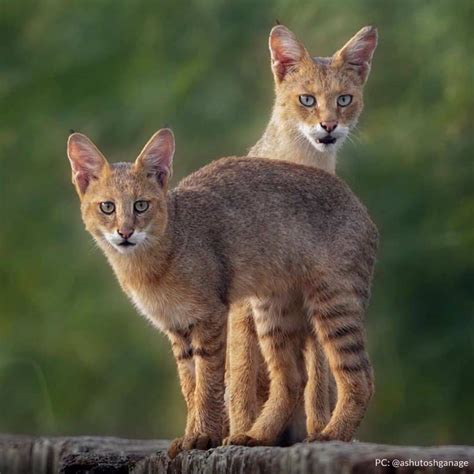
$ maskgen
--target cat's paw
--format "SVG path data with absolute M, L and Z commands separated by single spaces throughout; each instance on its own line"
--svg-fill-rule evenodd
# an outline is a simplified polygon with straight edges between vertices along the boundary
M 185 437 L 180 437 L 175 439 L 171 442 L 169 447 L 167 451 L 169 458 L 174 459 L 183 449 L 182 450 L 182 445 L 184 438 Z
M 223 443 L 225 445 L 231 445 L 248 446 L 250 447 L 262 445 L 265 443 L 258 442 L 260 441 L 248 435 L 244 434 L 235 434 L 237 435 L 232 435 L 226 438 Z
M 308 435 L 308 437 L 303 441 L 306 443 L 319 442 L 323 442 L 332 441 L 327 436 L 323 436 L 321 433 L 317 433 L 317 434 Z
M 219 446 L 221 440 L 208 434 L 200 433 L 192 435 L 184 436 L 176 439 L 172 442 L 168 450 L 168 456 L 172 459 L 177 456 L 180 452 L 194 449 L 203 450 L 207 450 Z
M 350 436 L 345 436 L 341 433 L 336 433 L 329 431 L 324 431 L 314 434 L 309 435 L 304 441 L 309 443 L 314 442 L 318 442 L 341 441 L 347 441 L 345 442 L 351 441 L 352 437 Z

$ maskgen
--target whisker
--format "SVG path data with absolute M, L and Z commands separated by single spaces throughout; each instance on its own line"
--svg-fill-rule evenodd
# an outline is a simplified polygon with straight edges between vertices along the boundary
M 354 131 L 349 131 L 347 135 L 347 136 L 351 141 L 351 142 L 355 144 L 355 143 L 359 144 L 362 143 L 362 139 L 358 136 L 359 135 L 353 132 Z
M 355 145 L 355 142 L 353 138 L 350 134 L 347 134 L 346 137 L 349 141 L 351 143 Z

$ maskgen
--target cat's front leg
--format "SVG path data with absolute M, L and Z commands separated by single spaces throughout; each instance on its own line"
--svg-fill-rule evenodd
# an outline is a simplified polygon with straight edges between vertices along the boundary
M 218 446 L 222 440 L 224 405 L 224 381 L 226 345 L 227 311 L 216 311 L 213 316 L 205 319 L 193 326 L 191 333 L 191 341 L 195 373 L 195 386 L 193 404 L 194 422 L 191 430 L 186 430 L 184 437 L 176 441 L 170 450 L 169 454 L 172 458 L 181 451 L 193 449 L 207 449 Z
M 191 341 L 191 333 L 193 326 L 191 325 L 186 328 L 167 331 L 167 335 L 171 343 L 173 354 L 176 360 L 181 388 L 187 407 L 187 418 L 185 431 L 185 435 L 172 441 L 168 450 L 169 457 L 174 458 L 182 449 L 182 445 L 185 438 L 193 435 L 195 431 L 195 405 L 194 407 L 196 379 L 195 378 L 195 366 Z

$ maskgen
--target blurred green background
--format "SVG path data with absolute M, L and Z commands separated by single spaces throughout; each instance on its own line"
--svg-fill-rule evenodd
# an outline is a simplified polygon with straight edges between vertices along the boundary
M 473 0 L 399 1 L 357 0 L 343 2 L 309 1 L 142 0 L 131 2 L 120 1 L 4 0 L 0 3 L 0 186 L 1 197 L 0 268 L 0 432 L 42 434 L 97 434 L 133 437 L 171 437 L 182 433 L 185 412 L 168 341 L 138 316 L 121 291 L 103 257 L 83 229 L 65 151 L 69 128 L 87 133 L 112 161 L 132 160 L 153 132 L 168 123 L 176 132 L 175 181 L 219 156 L 245 153 L 265 129 L 274 96 L 266 38 L 276 18 L 296 32 L 313 55 L 330 55 L 366 23 L 379 26 L 380 39 L 366 91 L 366 106 L 353 142 L 345 145 L 339 159 L 338 171 L 367 205 L 379 227 L 382 239 L 372 302 L 368 316 L 369 343 L 377 380 L 376 395 L 357 438 L 364 440 L 397 443 L 473 443 L 474 343 L 474 172 L 473 95 L 474 4 Z

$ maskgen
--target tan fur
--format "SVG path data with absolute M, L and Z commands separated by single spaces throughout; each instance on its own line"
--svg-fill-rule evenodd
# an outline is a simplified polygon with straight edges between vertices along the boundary
M 355 126 L 363 108 L 363 86 L 369 73 L 371 56 L 376 45 L 376 30 L 370 27 L 363 28 L 342 48 L 330 58 L 311 58 L 306 49 L 285 26 L 277 26 L 271 31 L 269 43 L 275 82 L 275 102 L 271 119 L 263 136 L 250 151 L 248 155 L 290 161 L 323 169 L 331 173 L 335 172 L 337 151 L 344 141 L 349 130 Z M 257 340 L 257 335 L 250 302 L 242 302 L 231 307 L 229 325 L 228 366 L 226 378 L 229 394 L 229 413 L 230 443 L 246 441 L 243 434 L 250 430 L 267 398 L 268 390 L 267 370 Z M 300 380 L 307 383 L 305 390 L 305 410 L 299 408 L 284 443 L 300 441 L 307 435 L 309 439 L 316 439 L 329 421 L 337 396 L 333 377 L 329 371 L 320 341 L 315 337 L 301 337 L 289 342 L 294 351 L 306 359 L 306 367 L 301 369 Z M 336 121 L 345 132 L 334 145 L 316 147 L 302 132 L 302 128 L 314 127 L 324 121 Z M 306 325 L 301 290 L 294 294 L 292 305 L 286 309 L 300 327 Z M 317 98 L 317 107 L 305 108 L 298 100 L 300 94 L 311 94 Z M 337 97 L 343 94 L 350 94 L 354 97 L 348 107 L 337 106 Z M 365 53 L 360 57 L 354 57 L 353 51 Z M 309 326 L 302 334 L 311 334 Z M 304 412 L 306 412 L 306 427 L 304 427 Z
M 301 330 L 285 312 L 296 288 L 301 288 L 311 325 L 322 338 L 325 352 L 337 379 L 339 398 L 334 415 L 323 435 L 345 440 L 362 418 L 370 391 L 370 365 L 364 344 L 363 310 L 368 297 L 378 234 L 364 207 L 341 180 L 323 171 L 284 162 L 252 158 L 229 158 L 218 160 L 187 177 L 171 192 L 166 191 L 175 144 L 171 131 L 164 129 L 155 134 L 134 163 L 109 164 L 91 142 L 82 134 L 72 134 L 68 142 L 68 154 L 73 170 L 73 180 L 81 200 L 81 213 L 86 227 L 104 252 L 123 290 L 142 313 L 170 338 L 177 362 L 183 393 L 188 406 L 188 420 L 184 436 L 170 445 L 170 456 L 191 448 L 206 449 L 221 442 L 224 405 L 224 379 L 226 324 L 229 305 L 245 299 L 251 301 L 258 335 L 269 371 L 270 383 L 268 400 L 251 430 L 245 434 L 247 444 L 271 444 L 291 416 L 302 395 L 301 369 L 291 341 L 299 339 Z M 140 214 L 134 206 L 144 200 L 150 206 Z M 103 203 L 113 204 L 115 211 L 104 215 Z M 131 238 L 116 238 L 128 228 Z

